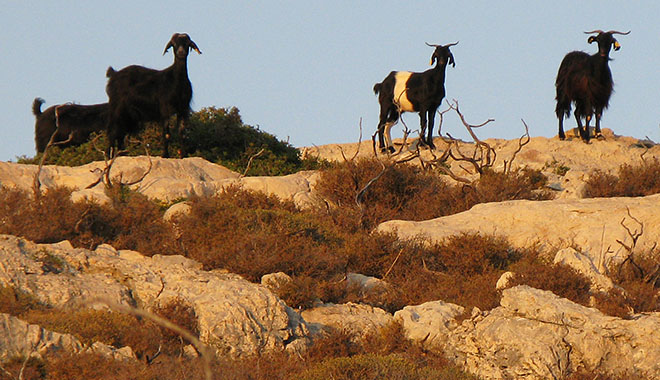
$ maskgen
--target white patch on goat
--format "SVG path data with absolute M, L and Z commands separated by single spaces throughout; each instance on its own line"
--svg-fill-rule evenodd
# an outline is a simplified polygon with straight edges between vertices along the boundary
M 409 100 L 407 94 L 407 83 L 409 79 L 413 72 L 402 71 L 398 71 L 395 76 L 395 84 L 393 96 L 394 96 L 394 103 L 398 105 L 401 112 L 413 112 L 414 108 L 412 104 Z

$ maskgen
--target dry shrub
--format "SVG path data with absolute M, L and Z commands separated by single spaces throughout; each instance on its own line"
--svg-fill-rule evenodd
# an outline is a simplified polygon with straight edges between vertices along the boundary
M 72 310 L 49 309 L 47 310 L 30 310 L 20 316 L 24 320 L 50 330 L 73 335 L 85 344 L 91 344 L 98 341 L 116 347 L 130 346 L 139 358 L 147 354 L 154 354 L 158 349 L 159 343 L 163 340 L 158 326 L 149 320 L 139 319 L 133 316 L 109 311 L 88 309 Z
M 309 214 L 297 212 L 290 202 L 282 202 L 272 196 L 262 196 L 248 191 L 231 188 L 214 197 L 193 199 L 191 213 L 178 219 L 182 235 L 180 242 L 185 249 L 185 255 L 202 263 L 207 269 L 224 268 L 244 276 L 251 281 L 257 282 L 265 274 L 281 271 L 292 276 L 305 276 L 324 279 L 333 274 L 343 271 L 342 263 L 334 252 L 341 243 L 340 234 L 335 226 Z
M 46 308 L 33 296 L 9 286 L 0 285 L 0 313 L 4 313 L 16 316 L 23 314 L 30 310 L 41 310 Z
M 387 379 L 428 380 L 474 379 L 474 378 L 453 368 L 443 369 L 437 369 L 418 365 L 405 357 L 395 354 L 385 355 L 365 354 L 351 357 L 344 357 L 329 359 L 314 365 L 293 378 L 299 380 L 324 380 L 328 379 L 343 380 L 372 379 Z
M 552 199 L 553 195 L 551 191 L 543 188 L 547 182 L 547 178 L 539 171 L 526 168 L 522 168 L 506 173 L 487 170 L 482 174 L 476 183 L 476 186 L 466 193 L 466 201 L 469 207 L 479 203 L 494 202 L 523 199 L 532 200 L 543 200 Z
M 351 221 L 359 220 L 361 228 L 370 229 L 382 221 L 395 219 L 416 220 L 425 220 L 465 211 L 478 203 L 520 199 L 538 200 L 551 198 L 553 194 L 543 188 L 547 180 L 539 170 L 520 169 L 507 173 L 485 171 L 481 178 L 472 185 L 451 185 L 435 172 L 425 171 L 417 166 L 406 164 L 387 164 L 383 172 L 383 164 L 374 159 L 359 159 L 338 164 L 333 167 L 321 171 L 321 177 L 315 189 L 325 199 L 340 209 L 347 208 L 354 210 L 352 218 L 334 218 L 340 222 L 350 222 L 342 225 L 350 225 Z M 375 179 L 368 187 L 368 183 Z
M 402 297 L 403 304 L 416 304 L 439 299 L 444 301 L 458 304 L 468 308 L 475 306 L 483 310 L 498 306 L 499 296 L 495 288 L 495 284 L 501 273 L 522 257 L 523 252 L 513 249 L 505 239 L 493 236 L 485 236 L 478 234 L 463 234 L 447 238 L 441 242 L 431 245 L 413 241 L 406 243 L 401 255 L 386 280 L 398 288 Z M 393 251 L 385 262 L 388 265 L 383 267 L 382 271 L 386 271 L 395 258 Z
M 72 241 L 77 234 L 76 225 L 87 205 L 81 203 L 73 204 L 70 200 L 71 191 L 64 188 L 50 189 L 44 194 L 35 198 L 27 191 L 17 189 L 4 188 L 0 190 L 0 221 L 0 233 L 21 236 L 29 240 L 41 243 L 52 243 L 67 239 Z
M 409 219 L 420 220 L 429 219 L 450 212 L 446 210 L 448 204 L 444 201 L 446 193 L 450 192 L 450 187 L 439 175 L 423 170 L 416 166 L 404 164 L 398 165 L 388 165 L 382 175 L 375 181 L 362 193 L 358 203 L 356 198 L 372 179 L 376 178 L 383 170 L 383 165 L 376 159 L 359 159 L 352 161 L 345 161 L 321 172 L 321 176 L 315 190 L 325 199 L 340 208 L 362 209 L 362 227 L 369 229 L 382 221 L 394 219 Z
M 650 161 L 644 161 L 638 165 L 623 164 L 619 167 L 617 176 L 596 170 L 585 184 L 585 197 L 609 197 L 624 196 L 628 197 L 643 196 L 660 193 L 660 160 L 654 158 Z
M 569 266 L 549 263 L 538 254 L 536 253 L 526 255 L 518 262 L 510 268 L 515 274 L 510 283 L 512 286 L 525 284 L 537 289 L 548 290 L 561 297 L 566 298 L 574 302 L 585 306 L 589 306 L 590 290 L 590 283 L 587 278 Z
M 327 332 L 323 337 L 316 339 L 305 355 L 306 369 L 301 376 L 294 378 L 311 379 L 319 379 L 338 378 L 342 379 L 385 378 L 397 378 L 414 379 L 418 378 L 459 379 L 473 379 L 452 364 L 443 356 L 430 352 L 426 352 L 406 338 L 403 326 L 399 323 L 393 322 L 359 337 L 342 330 L 333 329 Z M 389 362 L 390 358 L 395 358 L 396 364 Z M 374 359 L 363 361 L 364 356 Z
M 180 298 L 174 298 L 165 304 L 154 309 L 154 313 L 168 320 L 178 326 L 186 330 L 199 339 L 199 323 L 194 310 L 190 305 Z M 160 334 L 162 337 L 161 347 L 163 352 L 172 356 L 178 356 L 182 354 L 184 346 L 191 343 L 172 330 L 159 326 Z
M 61 188 L 51 189 L 41 196 L 33 197 L 28 191 L 1 188 L 0 207 L 0 233 L 16 235 L 38 243 L 53 243 L 68 239 L 74 246 L 92 249 L 102 243 L 108 243 L 119 249 L 127 249 L 136 250 L 146 255 L 177 253 L 171 227 L 162 220 L 162 212 L 157 204 L 147 199 L 144 195 L 128 190 L 124 187 L 116 186 L 109 194 L 114 203 L 110 206 L 104 206 L 88 201 L 72 202 L 70 198 L 71 190 Z
M 596 296 L 597 307 L 608 314 L 623 317 L 629 317 L 631 313 L 652 312 L 660 311 L 660 263 L 657 253 L 652 252 L 644 254 L 634 255 L 622 263 L 613 263 L 609 269 L 610 276 L 619 289 L 615 288 L 608 293 Z

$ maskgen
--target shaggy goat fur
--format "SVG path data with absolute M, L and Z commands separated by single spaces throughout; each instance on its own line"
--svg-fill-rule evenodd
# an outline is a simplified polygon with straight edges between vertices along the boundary
M 172 115 L 177 115 L 176 126 L 180 128 L 181 122 L 185 124 L 189 116 L 192 96 L 192 86 L 188 77 L 187 66 L 188 52 L 192 49 L 201 54 L 200 50 L 187 34 L 175 33 L 167 44 L 163 55 L 173 46 L 174 58 L 174 64 L 162 70 L 156 70 L 135 65 L 116 71 L 110 66 L 105 74 L 109 79 L 106 88 L 109 99 L 110 112 L 107 128 L 109 142 L 108 154 L 114 146 L 119 150 L 123 149 L 125 135 L 130 134 L 136 134 L 141 130 L 146 122 L 158 122 L 162 125 L 163 157 L 169 157 L 168 149 L 170 136 L 168 121 Z
M 35 127 L 35 142 L 37 153 L 43 153 L 57 127 L 57 122 L 59 123 L 59 128 L 52 142 L 62 147 L 66 147 L 83 144 L 89 140 L 89 137 L 92 132 L 100 132 L 104 130 L 107 123 L 108 107 L 108 103 L 89 105 L 67 104 L 51 106 L 42 112 L 40 107 L 45 101 L 40 98 L 36 98 L 33 103 L 32 107 L 32 111 L 36 118 Z M 58 116 L 57 121 L 55 113 L 56 109 Z

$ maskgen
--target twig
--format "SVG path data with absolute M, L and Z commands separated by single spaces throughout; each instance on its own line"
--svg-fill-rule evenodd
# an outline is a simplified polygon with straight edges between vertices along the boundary
M 522 149 L 526 145 L 530 142 L 531 139 L 529 133 L 529 129 L 523 118 L 521 120 L 525 128 L 525 133 L 519 139 L 518 143 L 518 147 L 512 156 L 507 167 L 507 160 L 504 161 L 504 173 L 505 175 L 509 173 L 513 163 L 517 155 Z
M 73 137 L 73 130 L 69 135 L 68 139 L 60 142 L 55 142 L 55 137 L 59 131 L 60 127 L 59 118 L 59 111 L 62 106 L 66 105 L 70 105 L 72 103 L 67 103 L 60 105 L 56 106 L 54 114 L 55 114 L 55 125 L 56 127 L 49 140 L 42 154 L 38 168 L 34 178 L 33 185 L 33 191 L 36 197 L 41 194 L 40 189 L 41 184 L 39 179 L 41 171 L 49 152 L 49 148 L 54 145 L 60 145 L 65 144 L 71 141 Z
M 149 319 L 161 326 L 175 332 L 193 344 L 193 345 L 201 355 L 203 360 L 204 370 L 206 380 L 212 380 L 211 363 L 213 352 L 210 347 L 201 342 L 197 337 L 185 329 L 175 324 L 164 318 L 157 315 L 138 308 L 122 305 L 105 298 L 97 298 L 86 302 L 89 304 L 102 303 L 119 312 Z
M 395 259 L 392 263 L 389 268 L 383 276 L 383 279 L 385 279 L 389 274 L 397 262 L 403 251 L 403 249 L 400 249 Z
M 262 148 L 260 151 L 250 157 L 246 166 L 246 168 L 242 175 L 239 177 L 241 178 L 245 177 L 250 168 L 251 165 L 253 160 L 262 154 L 265 150 L 265 148 Z

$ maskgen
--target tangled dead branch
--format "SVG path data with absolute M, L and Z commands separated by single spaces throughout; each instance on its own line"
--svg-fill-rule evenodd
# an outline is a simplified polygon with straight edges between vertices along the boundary
M 59 115 L 59 111 L 61 107 L 66 105 L 70 105 L 72 103 L 67 103 L 57 106 L 56 106 L 54 114 L 55 114 L 55 129 L 52 134 L 44 150 L 36 173 L 33 182 L 33 193 L 37 196 L 41 194 L 40 189 L 41 184 L 40 179 L 40 174 L 43 166 L 48 155 L 49 149 L 51 146 L 67 144 L 72 140 L 73 136 L 73 130 L 69 135 L 68 139 L 62 141 L 54 142 L 55 138 L 58 133 L 60 128 Z
M 84 188 L 89 189 L 97 185 L 98 183 L 103 182 L 106 188 L 113 188 L 113 182 L 111 179 L 110 172 L 118 156 L 126 151 L 117 151 L 113 148 L 110 149 L 110 158 L 107 157 L 106 151 L 101 149 L 95 145 L 98 137 L 91 141 L 95 149 L 103 154 L 105 165 L 103 169 L 97 168 L 91 171 L 98 174 L 97 180 Z M 122 182 L 123 173 L 120 173 L 117 179 L 116 183 L 122 186 L 131 186 L 140 183 L 151 171 L 153 163 L 147 146 L 145 146 L 145 153 L 148 159 L 149 165 L 146 171 L 134 181 L 126 182 Z

